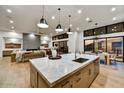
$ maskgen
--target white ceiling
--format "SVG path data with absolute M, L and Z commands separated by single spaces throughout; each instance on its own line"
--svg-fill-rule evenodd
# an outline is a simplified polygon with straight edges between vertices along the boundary
M 45 17 L 49 25 L 49 28 L 45 29 L 40 29 L 40 31 L 46 34 L 57 34 L 55 31 L 55 29 L 58 23 L 58 8 L 61 8 L 61 25 L 62 25 L 64 29 L 67 28 L 68 28 L 69 23 L 68 22 L 68 16 L 70 13 L 72 17 L 71 17 L 72 31 L 77 31 L 76 28 L 78 27 L 81 29 L 78 31 L 82 31 L 86 29 L 94 28 L 96 26 L 94 25 L 97 21 L 98 25 L 99 26 L 103 26 L 105 25 L 119 22 L 124 21 L 124 6 L 120 5 L 116 5 L 118 6 L 113 5 L 109 6 L 111 5 L 46 5 L 45 8 Z M 9 22 L 9 16 L 14 21 L 15 31 L 23 33 L 24 32 L 36 32 L 38 31 L 38 27 L 36 25 L 39 21 L 42 15 L 42 6 L 40 5 L 8 5 L 10 6 L 4 5 L 0 5 L 0 31 L 6 31 L 10 30 L 12 25 Z M 87 17 L 91 18 L 93 22 L 91 23 L 89 23 L 85 20 L 86 18 Z M 12 13 L 10 14 L 6 12 L 6 9 L 11 9 L 12 11 Z M 116 8 L 116 11 L 112 12 L 111 13 L 111 8 L 114 7 Z M 77 12 L 80 8 L 82 11 L 81 15 L 80 13 L 79 15 Z M 117 20 L 113 21 L 112 19 L 113 17 L 117 17 Z M 53 21 L 50 17 L 55 16 L 55 18 Z M 67 31 L 63 31 L 65 32 Z

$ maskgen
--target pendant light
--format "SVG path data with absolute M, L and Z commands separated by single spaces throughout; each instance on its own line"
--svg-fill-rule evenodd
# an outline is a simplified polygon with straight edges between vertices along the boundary
M 39 23 L 36 25 L 40 28 L 48 28 L 49 26 L 45 18 L 44 17 L 44 4 L 43 7 L 43 15 L 41 19 L 40 18 L 40 23 Z
M 70 23 L 70 19 L 71 15 L 67 16 L 69 17 L 69 27 L 67 33 L 68 34 L 73 34 L 73 32 L 71 30 Z
M 56 28 L 55 31 L 58 32 L 62 32 L 63 31 L 62 27 L 60 23 L 60 10 L 62 9 L 58 8 L 59 14 L 59 23 Z

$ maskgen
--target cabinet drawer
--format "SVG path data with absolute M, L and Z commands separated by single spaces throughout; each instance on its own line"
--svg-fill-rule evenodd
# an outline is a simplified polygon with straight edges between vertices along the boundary
M 74 88 L 78 88 L 82 87 L 82 81 L 81 72 L 79 72 L 75 74 L 71 80 L 72 81 L 72 85 Z
M 63 88 L 70 88 L 71 86 L 70 81 L 66 81 L 62 83 L 61 86 Z
M 65 80 L 56 85 L 55 87 L 60 88 L 72 88 L 72 86 L 71 79 L 69 78 Z

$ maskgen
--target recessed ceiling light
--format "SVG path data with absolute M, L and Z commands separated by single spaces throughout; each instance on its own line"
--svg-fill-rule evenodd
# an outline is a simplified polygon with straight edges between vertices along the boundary
M 8 21 L 11 23 L 14 23 L 14 21 L 12 20 Z
M 55 16 L 50 17 L 53 19 L 55 19 Z
M 72 27 L 72 24 L 68 25 L 71 27 Z
M 118 18 L 114 17 L 113 16 L 112 20 L 116 20 Z
M 87 16 L 86 21 L 90 21 L 90 18 L 88 17 Z
M 16 27 L 12 26 L 11 29 L 14 29 Z
M 79 32 L 80 28 L 79 27 L 76 28 Z
M 112 12 L 116 10 L 116 8 L 114 6 L 111 10 Z
M 82 13 L 82 10 L 79 10 L 77 11 L 79 15 L 80 14 Z
M 9 13 L 12 13 L 12 10 L 9 9 L 5 10 Z

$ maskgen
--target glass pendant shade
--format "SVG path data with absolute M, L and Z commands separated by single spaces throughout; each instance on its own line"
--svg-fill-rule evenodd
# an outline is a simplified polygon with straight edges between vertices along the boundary
M 55 31 L 60 32 L 64 31 L 63 30 L 61 24 L 58 24 Z
M 71 15 L 69 15 L 69 27 L 67 33 L 68 34 L 73 34 L 73 32 L 71 30 L 70 23 L 70 19 Z
M 41 20 L 40 18 L 40 23 L 39 23 L 36 25 L 40 28 L 48 28 L 49 26 L 45 18 L 44 17 L 44 4 L 43 7 L 43 14 Z
M 49 27 L 46 20 L 42 17 L 40 20 L 40 23 L 37 24 L 38 27 L 43 28 L 48 28 Z
M 67 34 L 73 34 L 73 32 L 71 32 L 71 28 L 69 28 Z
M 59 23 L 56 28 L 55 30 L 56 32 L 60 32 L 64 31 L 62 28 L 61 24 L 60 23 L 60 10 L 62 9 L 58 8 L 59 12 Z

